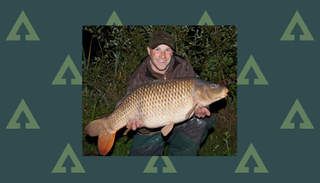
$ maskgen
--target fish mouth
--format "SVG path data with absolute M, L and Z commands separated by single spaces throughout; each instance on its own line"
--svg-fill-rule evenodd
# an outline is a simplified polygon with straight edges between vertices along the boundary
M 224 92 L 225 93 L 223 93 L 213 101 L 212 102 L 212 103 L 220 100 L 227 97 L 229 95 L 227 94 L 229 90 L 226 88 Z
M 226 98 L 228 95 L 228 91 L 230 91 L 226 88 L 224 97 L 222 98 Z

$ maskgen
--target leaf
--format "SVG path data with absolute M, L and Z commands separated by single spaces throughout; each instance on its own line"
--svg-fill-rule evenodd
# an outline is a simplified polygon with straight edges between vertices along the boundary
M 228 65 L 234 64 L 233 63 L 233 59 L 231 58 L 229 58 L 227 64 Z

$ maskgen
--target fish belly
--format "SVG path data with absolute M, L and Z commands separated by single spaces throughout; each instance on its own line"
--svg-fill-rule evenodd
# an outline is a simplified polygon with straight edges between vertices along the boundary
M 173 122 L 178 123 L 186 120 L 186 114 L 191 110 L 195 103 L 193 97 L 192 93 L 192 89 L 194 85 L 195 79 L 187 79 L 185 80 L 175 80 L 163 82 L 148 83 L 137 88 L 124 98 L 123 101 L 109 117 L 108 122 L 108 128 L 111 129 L 117 130 L 125 126 L 128 122 L 137 118 L 143 122 L 145 127 L 152 128 L 157 128 L 168 124 Z
M 168 104 L 163 104 L 163 106 L 154 106 L 153 110 L 148 109 L 146 113 L 145 112 L 143 117 L 142 115 L 142 120 L 144 123 L 145 127 L 152 128 L 156 128 L 164 126 L 173 122 L 176 123 L 182 122 L 182 121 L 186 120 L 186 114 L 191 110 L 193 101 L 191 99 L 190 101 L 181 102 L 181 103 L 176 105 Z

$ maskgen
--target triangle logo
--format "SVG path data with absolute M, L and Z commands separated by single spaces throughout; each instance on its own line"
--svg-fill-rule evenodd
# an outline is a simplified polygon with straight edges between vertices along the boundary
M 257 152 L 252 143 L 251 143 L 249 147 L 244 155 L 237 168 L 235 171 L 235 173 L 249 173 L 249 168 L 244 166 L 247 164 L 247 163 L 251 155 L 253 157 L 255 161 L 258 166 L 259 167 L 254 167 L 254 173 L 268 173 L 268 171 L 265 166 Z
M 154 167 L 154 165 L 156 162 L 158 158 L 158 156 L 152 156 L 143 172 L 144 173 L 158 173 L 158 168 L 156 167 Z M 167 167 L 163 167 L 163 168 L 162 172 L 165 173 L 177 173 L 177 172 L 169 158 L 170 157 L 165 156 L 161 156 Z
M 40 128 L 37 123 L 30 110 L 24 100 L 23 98 L 19 105 L 11 119 L 8 124 L 6 128 L 7 129 L 20 129 L 20 123 L 17 123 L 17 121 L 22 112 L 24 112 L 29 121 L 29 123 L 26 123 L 25 126 L 26 129 L 40 129 Z
M 74 63 L 69 55 L 68 55 L 66 59 L 61 67 L 52 83 L 52 85 L 66 85 L 66 79 L 64 79 L 62 78 L 65 73 L 68 67 L 71 70 L 75 78 L 76 79 L 71 79 L 71 85 L 81 85 L 82 83 L 82 78 L 79 72 L 74 64 Z
M 73 162 L 75 166 L 76 167 L 71 167 L 71 173 L 85 173 L 85 171 L 82 166 L 79 160 L 71 147 L 69 143 L 68 143 L 65 149 L 60 157 L 53 170 L 52 169 L 52 173 L 66 173 L 66 167 L 62 167 L 64 163 L 68 156 L 70 156 L 70 157 Z
M 249 85 L 249 79 L 245 79 L 245 77 L 248 73 L 251 67 L 253 69 L 256 74 L 258 78 L 259 79 L 254 79 L 254 85 L 268 85 L 268 83 L 259 67 L 252 55 L 251 55 L 249 59 L 238 77 L 238 80 L 237 84 L 242 85 Z
M 118 25 L 123 25 L 115 11 L 114 10 L 108 21 L 106 25 L 115 25 L 113 24 Z
M 26 15 L 24 12 L 25 11 L 22 11 L 19 17 L 14 25 L 7 38 L 6 41 L 20 41 L 20 35 L 17 35 L 17 33 L 22 24 L 23 23 L 28 31 L 29 33 L 29 35 L 26 35 L 25 38 L 26 41 L 40 41 L 40 40 L 31 24 Z
M 293 118 L 297 111 L 299 113 L 303 121 L 303 123 L 300 123 L 300 129 L 314 129 L 313 125 L 312 124 L 304 110 L 301 105 L 298 99 L 297 98 L 294 104 L 288 114 L 285 120 L 280 128 L 281 129 L 295 129 L 295 124 L 291 122 Z
M 294 41 L 295 39 L 295 35 L 292 35 L 290 34 L 294 28 L 296 24 L 298 24 L 303 32 L 305 34 L 301 35 L 300 36 L 300 41 L 314 41 L 314 40 L 310 32 L 305 23 L 300 15 L 298 11 L 296 11 L 296 12 L 288 26 L 281 38 L 280 41 Z
M 208 11 L 205 11 L 200 20 L 198 23 L 198 25 L 214 25 L 214 24 L 211 19 L 207 12 Z

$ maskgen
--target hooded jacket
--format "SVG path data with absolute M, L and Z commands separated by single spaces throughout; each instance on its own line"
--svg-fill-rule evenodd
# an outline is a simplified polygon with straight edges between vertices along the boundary
M 150 61 L 151 60 L 150 56 L 146 56 L 146 57 L 142 59 L 141 63 L 129 79 L 128 83 L 127 84 L 127 93 L 131 92 L 134 89 L 138 86 L 145 83 L 155 80 L 162 79 L 173 79 L 187 77 L 196 77 L 195 72 L 192 67 L 189 61 L 189 60 L 177 55 L 173 55 L 169 64 L 169 67 L 165 74 L 161 74 L 156 72 L 151 68 Z

